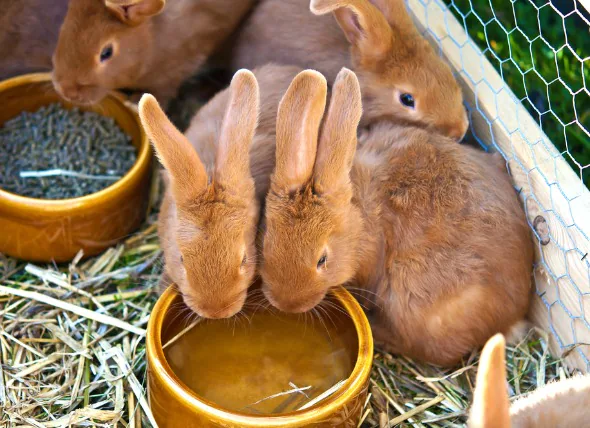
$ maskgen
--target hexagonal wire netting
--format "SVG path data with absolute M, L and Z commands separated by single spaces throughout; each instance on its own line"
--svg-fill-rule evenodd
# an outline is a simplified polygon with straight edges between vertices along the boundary
M 577 367 L 590 371 L 590 227 L 590 195 L 587 188 L 590 180 L 590 13 L 576 0 L 406 0 L 418 25 L 454 68 L 458 79 L 464 85 L 467 107 L 470 113 L 472 137 L 485 149 L 495 149 L 503 154 L 526 209 L 528 219 L 536 239 L 536 259 L 534 272 L 537 296 L 532 305 L 533 318 L 552 333 L 555 347 L 562 355 L 574 353 Z

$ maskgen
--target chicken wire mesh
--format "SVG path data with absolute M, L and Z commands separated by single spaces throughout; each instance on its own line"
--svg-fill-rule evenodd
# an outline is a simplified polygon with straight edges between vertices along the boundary
M 485 149 L 497 150 L 502 153 L 524 204 L 536 244 L 536 258 L 534 270 L 535 290 L 530 317 L 552 333 L 553 350 L 561 356 L 569 356 L 574 366 L 590 372 L 590 243 L 590 198 L 587 186 L 590 180 L 590 14 L 579 2 L 565 0 L 406 0 L 417 24 L 454 68 L 458 79 L 463 85 L 471 123 L 471 136 Z

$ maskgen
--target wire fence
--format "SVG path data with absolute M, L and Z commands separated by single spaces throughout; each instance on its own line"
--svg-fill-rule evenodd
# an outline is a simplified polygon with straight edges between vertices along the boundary
M 419 26 L 455 69 L 458 79 L 463 85 L 471 121 L 471 134 L 482 147 L 500 151 L 504 156 L 524 205 L 537 244 L 534 274 L 536 293 L 531 310 L 532 319 L 551 332 L 553 349 L 562 356 L 568 356 L 576 367 L 590 372 L 590 195 L 588 189 L 590 179 L 590 13 L 576 0 L 406 0 Z

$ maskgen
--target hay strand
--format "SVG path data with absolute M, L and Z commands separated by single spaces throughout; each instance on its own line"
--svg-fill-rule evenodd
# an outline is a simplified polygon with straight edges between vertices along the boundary
M 154 290 L 161 272 L 160 253 L 153 215 L 143 229 L 118 246 L 96 258 L 81 261 L 81 253 L 67 266 L 38 266 L 19 262 L 0 255 L 0 408 L 0 426 L 66 427 L 71 426 L 132 427 L 136 428 L 155 426 L 145 395 L 145 326 L 157 297 Z
M 0 285 L 0 294 L 11 294 L 28 299 L 34 300 L 62 309 L 72 312 L 82 317 L 94 320 L 104 324 L 109 325 L 143 336 L 146 334 L 146 330 L 132 325 L 107 315 L 102 314 L 65 302 L 38 293 L 4 286 Z

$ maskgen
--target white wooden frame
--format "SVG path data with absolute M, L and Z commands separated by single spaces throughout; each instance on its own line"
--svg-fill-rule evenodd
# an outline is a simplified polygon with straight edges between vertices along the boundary
M 426 37 L 437 47 L 457 74 L 458 79 L 463 88 L 465 99 L 471 111 L 472 128 L 477 137 L 488 145 L 502 152 L 525 207 L 530 225 L 537 224 L 541 215 L 549 231 L 538 228 L 539 232 L 534 234 L 536 246 L 534 277 L 536 291 L 533 295 L 529 317 L 538 326 L 551 333 L 550 342 L 552 354 L 565 357 L 569 365 L 584 371 L 590 371 L 590 193 L 579 177 L 568 164 L 479 49 L 466 33 L 463 26 L 440 0 L 406 0 L 416 23 Z

